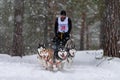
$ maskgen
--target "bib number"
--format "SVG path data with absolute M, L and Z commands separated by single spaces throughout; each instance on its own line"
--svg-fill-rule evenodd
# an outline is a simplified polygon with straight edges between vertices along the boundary
M 66 27 L 65 26 L 61 26 L 61 31 L 65 31 L 66 29 Z

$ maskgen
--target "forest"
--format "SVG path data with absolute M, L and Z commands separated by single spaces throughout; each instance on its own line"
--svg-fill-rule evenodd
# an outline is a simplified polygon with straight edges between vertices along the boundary
M 120 0 L 0 0 L 0 53 L 3 54 L 8 54 L 14 56 L 20 56 L 32 54 L 36 54 L 37 52 L 37 48 L 39 43 L 45 43 L 46 46 L 50 46 L 49 45 L 54 36 L 54 27 L 56 16 L 57 18 L 60 14 L 60 10 L 64 10 L 67 12 L 67 16 L 71 18 L 72 22 L 72 26 L 71 38 L 73 38 L 76 46 L 77 51 L 78 50 L 96 50 L 103 49 L 104 51 L 104 55 L 107 56 L 116 57 L 120 57 Z

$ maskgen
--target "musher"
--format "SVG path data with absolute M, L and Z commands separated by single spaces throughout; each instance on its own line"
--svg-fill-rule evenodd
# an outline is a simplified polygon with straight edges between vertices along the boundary
M 70 39 L 70 35 L 72 27 L 72 22 L 70 18 L 66 16 L 66 12 L 67 11 L 63 10 L 60 12 L 60 16 L 56 18 L 55 23 L 54 31 L 55 35 L 55 36 L 53 40 L 53 41 L 55 45 L 54 52 L 55 50 L 54 55 L 56 57 L 58 50 L 59 46 L 62 45 L 60 46 L 65 46 L 66 42 Z

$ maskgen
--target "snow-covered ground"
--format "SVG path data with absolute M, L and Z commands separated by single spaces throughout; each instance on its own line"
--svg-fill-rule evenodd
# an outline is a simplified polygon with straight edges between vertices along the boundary
M 74 62 L 71 68 L 65 66 L 64 70 L 55 72 L 48 71 L 43 69 L 41 65 L 39 64 L 39 60 L 37 59 L 37 55 L 25 56 L 23 58 L 17 57 L 12 57 L 8 55 L 2 54 L 0 54 L 0 80 L 120 80 L 120 59 L 118 58 L 108 58 L 108 57 L 100 59 L 96 59 L 96 54 L 101 54 L 101 50 L 97 51 L 78 51 L 76 54 L 75 59 L 74 57 Z

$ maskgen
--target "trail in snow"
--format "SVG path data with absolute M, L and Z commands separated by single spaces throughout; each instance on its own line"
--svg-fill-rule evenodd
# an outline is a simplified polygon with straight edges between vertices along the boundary
M 96 66 L 97 64 L 101 62 L 104 58 L 102 59 L 95 59 L 96 57 L 96 53 L 101 53 L 101 51 L 78 51 L 76 54 L 73 65 L 71 68 L 67 67 L 67 65 L 66 64 L 64 70 L 55 72 L 48 71 L 43 69 L 41 65 L 39 64 L 39 60 L 37 59 L 37 55 L 28 56 L 22 57 L 24 58 L 16 57 L 11 57 L 7 55 L 0 54 L 0 80 L 89 80 L 119 80 L 120 76 L 120 70 L 119 72 L 120 66 L 120 60 L 117 58 L 113 59 L 108 61 L 107 59 L 98 66 Z

